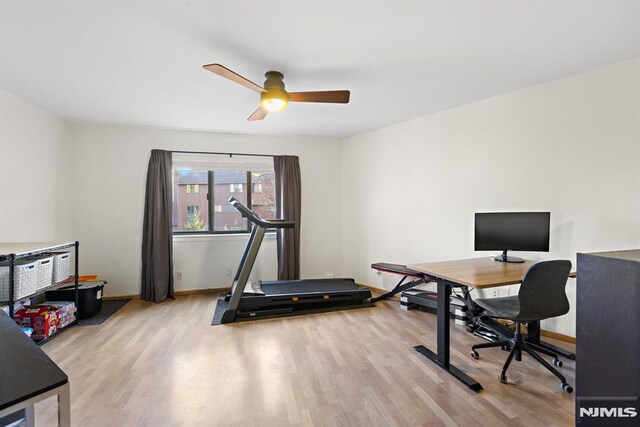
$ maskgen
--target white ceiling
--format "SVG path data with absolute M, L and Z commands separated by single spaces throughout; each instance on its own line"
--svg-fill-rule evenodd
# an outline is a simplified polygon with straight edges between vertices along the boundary
M 640 0 L 554 0 L 290 1 L 99 1 L 95 0 L 55 1 L 0 0 L 0 87 L 69 120 L 134 124 L 186 129 L 344 137 L 554 79 L 640 56 Z M 292 104 L 283 114 L 271 114 L 262 122 L 245 122 L 258 105 L 259 95 L 202 69 L 203 64 L 218 62 L 261 84 L 264 72 L 274 69 L 284 73 L 288 91 L 350 89 L 350 105 Z

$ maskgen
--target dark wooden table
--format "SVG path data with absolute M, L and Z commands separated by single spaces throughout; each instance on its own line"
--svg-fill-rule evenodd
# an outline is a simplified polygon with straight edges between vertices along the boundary
M 4 311 L 0 309 L 0 418 L 26 409 L 27 424 L 34 424 L 33 404 L 56 394 L 58 398 L 58 425 L 62 427 L 70 427 L 70 394 L 68 377 L 21 329 Z

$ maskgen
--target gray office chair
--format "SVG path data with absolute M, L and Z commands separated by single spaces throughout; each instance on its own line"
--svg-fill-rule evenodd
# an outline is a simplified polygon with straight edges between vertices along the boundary
M 525 341 L 521 333 L 521 324 L 564 315 L 569 311 L 569 304 L 565 291 L 566 284 L 571 270 L 571 262 L 567 260 L 554 260 L 536 263 L 529 268 L 520 287 L 518 295 L 505 297 L 474 300 L 477 304 L 486 310 L 485 315 L 492 317 L 511 320 L 515 322 L 515 331 L 513 339 L 495 341 L 472 346 L 471 355 L 474 359 L 479 359 L 476 349 L 493 347 L 512 348 L 499 377 L 502 384 L 507 382 L 506 372 L 515 355 L 519 361 L 521 351 L 525 351 L 562 381 L 561 389 L 570 394 L 573 390 L 567 382 L 565 377 L 539 355 L 535 350 L 553 357 L 554 364 L 561 366 L 556 355 L 532 343 Z

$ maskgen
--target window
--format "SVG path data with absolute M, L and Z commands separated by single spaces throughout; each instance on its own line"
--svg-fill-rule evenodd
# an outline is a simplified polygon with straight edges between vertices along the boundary
M 199 206 L 194 205 L 191 205 L 187 206 L 187 215 L 194 215 L 199 214 L 200 211 Z
M 260 216 L 268 219 L 275 217 L 275 177 L 270 160 L 256 165 L 255 161 L 244 166 L 237 161 L 233 163 L 234 169 L 223 163 L 219 169 L 215 169 L 219 164 L 216 157 L 215 161 L 182 163 L 174 159 L 173 176 L 173 233 L 219 234 L 232 233 L 248 233 L 251 229 L 251 224 L 227 201 L 232 195 L 253 210 Z
M 239 193 L 243 192 L 243 184 L 241 183 L 231 183 L 233 184 L 229 184 L 230 192 L 233 193 Z

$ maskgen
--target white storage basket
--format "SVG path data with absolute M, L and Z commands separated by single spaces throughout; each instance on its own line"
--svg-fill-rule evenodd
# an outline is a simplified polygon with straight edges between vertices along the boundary
M 14 266 L 14 301 L 35 293 L 38 285 L 38 261 L 31 261 L 17 260 Z M 0 263 L 0 301 L 9 301 L 10 297 L 10 266 L 9 261 L 4 261 Z
M 70 264 L 71 258 L 69 252 L 59 252 L 50 254 L 54 256 L 53 265 L 53 283 L 58 283 L 68 279 L 70 274 Z
M 38 291 L 45 288 L 51 286 L 52 282 L 54 263 L 54 256 L 42 256 L 32 260 L 38 263 L 38 281 L 37 286 L 35 290 Z

